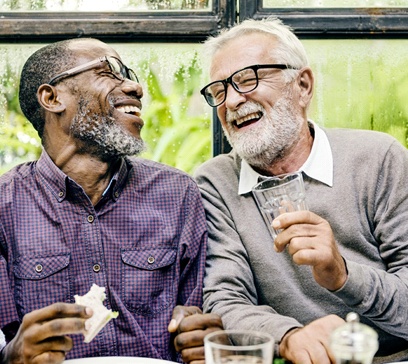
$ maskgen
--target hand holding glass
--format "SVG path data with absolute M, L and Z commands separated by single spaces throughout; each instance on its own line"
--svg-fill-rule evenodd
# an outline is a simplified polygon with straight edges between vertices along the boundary
M 222 364 L 226 363 L 235 364 L 271 364 L 273 359 L 274 341 L 273 337 L 269 334 L 255 331 L 237 330 L 224 330 L 211 333 L 205 336 L 204 340 L 205 354 L 205 360 L 206 364 Z
M 276 217 L 285 212 L 304 210 L 308 209 L 305 199 L 305 191 L 302 172 L 294 172 L 296 173 L 285 174 L 267 178 L 253 187 L 252 191 L 255 199 L 267 225 L 274 240 L 279 232 L 272 227 L 272 222 Z

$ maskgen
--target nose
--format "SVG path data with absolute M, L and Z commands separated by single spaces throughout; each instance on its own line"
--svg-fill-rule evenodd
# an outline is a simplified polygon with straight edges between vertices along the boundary
M 139 99 L 143 97 L 143 89 L 140 83 L 137 82 L 129 79 L 124 79 L 124 81 L 121 86 L 122 91 L 127 94 L 129 94 L 136 95 Z
M 240 93 L 236 90 L 234 88 L 231 84 L 228 84 L 227 87 L 226 94 L 226 98 L 224 103 L 226 108 L 231 109 L 229 110 L 234 110 L 238 109 L 240 105 L 246 101 L 246 97 L 244 94 Z

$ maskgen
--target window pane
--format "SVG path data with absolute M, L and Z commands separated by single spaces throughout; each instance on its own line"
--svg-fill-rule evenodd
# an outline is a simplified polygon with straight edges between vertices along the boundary
M 135 70 L 138 75 L 144 90 L 142 117 L 145 123 L 141 135 L 151 148 L 142 156 L 174 166 L 190 173 L 200 164 L 211 156 L 211 111 L 197 90 L 205 83 L 200 61 L 197 56 L 198 44 L 111 44 L 118 52 L 126 65 Z M 40 152 L 40 146 L 37 134 L 20 112 L 17 93 L 20 71 L 25 61 L 38 47 L 34 45 L 10 45 L 0 45 L 0 69 L 4 70 L 0 74 L 0 174 L 18 162 L 37 158 Z
M 288 8 L 292 7 L 299 8 L 346 8 L 377 7 L 385 7 L 389 8 L 394 7 L 408 7 L 408 0 L 263 0 L 263 8 Z
M 408 40 L 302 40 L 309 55 L 310 62 L 315 74 L 315 93 L 310 112 L 311 117 L 320 125 L 331 127 L 345 127 L 369 129 L 384 131 L 399 139 L 403 145 L 408 146 L 407 140 L 408 130 L 408 105 L 406 101 L 408 93 L 408 76 L 406 70 L 408 66 Z
M 0 0 L 0 11 L 53 11 L 57 12 L 62 11 L 79 11 L 83 12 L 90 11 L 96 11 L 100 12 L 105 11 L 120 12 L 137 11 L 178 10 L 200 10 L 209 11 L 212 7 L 212 0 L 98 0 L 95 8 L 95 0 L 38 0 L 34 1 L 20 0 Z

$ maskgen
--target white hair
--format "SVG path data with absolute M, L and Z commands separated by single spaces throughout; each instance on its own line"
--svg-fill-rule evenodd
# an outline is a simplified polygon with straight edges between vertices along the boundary
M 278 63 L 282 63 L 292 67 L 298 69 L 308 66 L 308 58 L 303 45 L 289 26 L 283 24 L 281 20 L 273 16 L 260 20 L 249 19 L 228 29 L 222 30 L 218 35 L 209 37 L 204 43 L 203 54 L 207 59 L 212 57 L 226 45 L 230 41 L 239 37 L 255 33 L 260 33 L 270 35 L 273 39 L 278 41 L 278 45 L 271 49 L 271 55 Z M 295 76 L 294 72 L 291 77 Z

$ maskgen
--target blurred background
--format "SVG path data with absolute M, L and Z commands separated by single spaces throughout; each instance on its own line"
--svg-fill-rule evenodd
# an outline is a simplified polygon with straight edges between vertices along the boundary
M 198 165 L 215 155 L 230 150 L 213 112 L 198 92 L 208 81 L 206 59 L 201 53 L 201 44 L 207 37 L 246 18 L 260 18 L 270 15 L 276 15 L 293 28 L 305 45 L 316 80 L 315 94 L 309 116 L 321 126 L 361 128 L 384 131 L 396 137 L 403 145 L 408 146 L 408 104 L 405 100 L 408 95 L 408 21 L 407 16 L 408 0 L 383 1 L 330 0 L 142 0 L 69 0 L 0 0 L 0 175 L 18 163 L 38 158 L 41 148 L 37 134 L 21 113 L 18 102 L 19 74 L 25 61 L 36 49 L 52 41 L 83 36 L 101 39 L 114 47 L 128 66 L 136 71 L 145 91 L 142 114 L 145 124 L 142 135 L 150 147 L 142 156 L 171 165 L 192 174 Z

